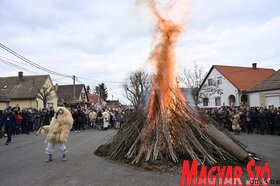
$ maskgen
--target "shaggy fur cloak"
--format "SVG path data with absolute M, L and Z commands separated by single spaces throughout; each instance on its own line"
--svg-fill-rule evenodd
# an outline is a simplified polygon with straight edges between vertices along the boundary
M 61 143 L 66 144 L 67 142 L 68 137 L 73 124 L 73 119 L 71 114 L 69 110 L 64 107 L 57 107 L 55 110 L 55 115 L 52 119 L 50 125 L 46 126 L 43 126 L 42 130 L 42 134 L 46 135 L 46 140 L 51 143 Z

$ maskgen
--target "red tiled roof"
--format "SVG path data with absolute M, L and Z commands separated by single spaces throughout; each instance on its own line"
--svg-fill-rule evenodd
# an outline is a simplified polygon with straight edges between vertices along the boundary
M 100 102 L 102 100 L 98 95 L 94 94 L 88 94 L 89 101 L 94 103 L 98 103 L 100 99 Z
M 251 67 L 228 66 L 217 65 L 213 65 L 212 69 L 213 68 L 215 68 L 226 78 L 237 88 L 240 90 L 248 90 L 252 88 L 275 73 L 275 70 L 271 69 L 261 68 L 257 68 L 255 69 Z

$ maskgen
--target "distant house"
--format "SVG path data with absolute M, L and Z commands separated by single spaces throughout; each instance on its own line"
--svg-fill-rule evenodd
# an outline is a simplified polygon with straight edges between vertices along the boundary
M 277 71 L 277 72 L 270 77 L 266 79 L 248 91 L 249 93 L 250 106 L 260 106 L 264 107 L 265 106 L 274 105 L 275 107 L 279 107 L 280 105 L 280 70 Z
M 95 94 L 88 94 L 89 102 L 93 108 L 97 108 L 101 109 L 101 108 L 106 106 L 106 102 L 99 96 Z
M 56 83 L 55 87 L 58 97 L 58 105 L 77 106 L 85 106 L 85 104 L 89 101 L 87 92 L 84 84 L 76 84 L 74 88 L 74 86 L 75 85 L 57 85 Z M 75 88 L 75 93 L 74 95 L 74 90 Z
M 106 100 L 106 104 L 107 102 L 106 106 L 107 108 L 112 109 L 117 109 L 122 107 L 123 105 L 118 101 L 120 100 Z
M 27 76 L 23 76 L 23 72 L 19 72 L 18 76 L 6 77 L 0 77 L 1 107 L 7 106 L 8 105 L 12 107 L 18 106 L 21 108 L 44 108 L 43 102 L 38 96 L 39 92 L 45 89 L 49 89 L 53 88 L 53 84 L 51 79 L 49 75 L 39 75 Z M 57 107 L 57 96 L 55 91 L 52 91 L 51 94 L 52 99 L 47 102 L 47 107 Z
M 201 108 L 210 108 L 224 106 L 237 106 L 241 104 L 249 104 L 249 98 L 248 91 L 259 83 L 271 76 L 276 72 L 272 69 L 261 68 L 257 68 L 257 64 L 253 62 L 252 67 L 227 66 L 217 65 L 213 65 L 198 90 L 199 102 L 198 106 Z

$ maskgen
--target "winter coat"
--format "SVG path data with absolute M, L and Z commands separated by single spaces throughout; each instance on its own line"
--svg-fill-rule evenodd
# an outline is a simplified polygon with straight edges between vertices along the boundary
M 278 113 L 275 119 L 275 126 L 276 130 L 280 130 L 280 116 Z
M 16 118 L 19 124 L 20 123 L 21 123 L 23 119 L 22 115 L 21 114 L 17 114 L 16 117 Z
M 239 124 L 240 117 L 238 113 L 237 114 L 233 114 L 231 117 L 232 125 L 232 129 L 235 130 L 241 130 L 241 128 Z
M 264 112 L 260 113 L 258 113 L 257 118 L 257 122 L 261 127 L 265 127 L 266 125 L 266 116 Z
M 16 125 L 16 121 L 17 122 L 15 114 L 12 112 L 7 113 L 5 114 L 3 119 L 2 121 L 5 127 L 6 128 L 10 128 Z
M 122 122 L 123 120 L 123 114 L 120 112 L 119 112 L 116 117 L 117 122 Z

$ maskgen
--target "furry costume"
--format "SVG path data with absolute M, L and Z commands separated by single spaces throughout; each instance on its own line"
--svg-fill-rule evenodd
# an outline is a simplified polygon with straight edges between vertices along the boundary
M 103 126 L 104 130 L 107 130 L 108 126 L 109 128 L 110 115 L 109 111 L 105 110 L 102 114 L 103 120 Z
M 59 107 L 55 109 L 55 115 L 52 119 L 50 125 L 46 126 L 43 126 L 42 129 L 41 133 L 45 135 L 46 135 L 46 140 L 48 144 L 46 149 L 46 153 L 49 155 L 49 159 L 45 161 L 52 161 L 52 157 L 53 149 L 56 144 L 58 144 L 58 148 L 62 151 L 63 155 L 63 160 L 66 160 L 66 153 L 67 153 L 65 144 L 67 143 L 67 140 L 71 129 L 73 124 L 73 119 L 71 114 L 69 110 L 63 107 Z

